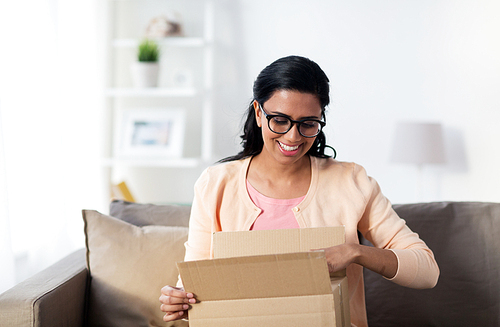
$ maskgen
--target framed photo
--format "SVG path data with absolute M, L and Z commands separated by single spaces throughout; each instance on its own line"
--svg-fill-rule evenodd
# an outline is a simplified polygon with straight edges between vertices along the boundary
M 135 109 L 126 109 L 120 110 L 119 125 L 116 129 L 119 132 L 115 139 L 117 143 L 115 147 L 116 151 L 115 156 L 122 158 L 178 158 L 182 157 L 185 127 L 185 111 L 182 109 L 174 109 L 139 108 Z

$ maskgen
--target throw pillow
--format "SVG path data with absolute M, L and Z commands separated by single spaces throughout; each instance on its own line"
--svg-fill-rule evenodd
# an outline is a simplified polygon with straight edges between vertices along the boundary
M 139 227 L 92 210 L 84 210 L 83 215 L 85 230 L 87 253 L 87 265 L 91 276 L 88 309 L 89 326 L 127 327 L 148 326 L 188 326 L 184 321 L 167 324 L 162 320 L 163 314 L 160 309 L 159 297 L 161 288 L 165 285 L 176 285 L 178 273 L 176 266 L 176 261 L 182 261 L 184 256 L 184 243 L 187 239 L 188 230 L 186 227 L 152 226 Z
M 160 205 L 136 203 L 119 200 L 113 200 L 110 205 L 110 215 L 117 218 L 138 226 L 154 225 L 171 226 L 188 226 L 189 219 L 191 208 L 189 205 Z

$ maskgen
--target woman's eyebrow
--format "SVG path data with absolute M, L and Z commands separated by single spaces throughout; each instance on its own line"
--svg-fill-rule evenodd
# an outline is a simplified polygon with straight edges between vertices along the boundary
M 281 116 L 288 118 L 293 120 L 293 118 L 288 115 L 281 113 L 282 112 L 271 111 L 269 114 Z M 320 120 L 322 119 L 316 116 L 306 116 L 298 119 L 299 121 L 302 120 L 311 119 L 316 120 Z

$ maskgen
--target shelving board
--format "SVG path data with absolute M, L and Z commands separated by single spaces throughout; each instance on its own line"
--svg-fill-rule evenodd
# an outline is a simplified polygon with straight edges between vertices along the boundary
M 109 97 L 192 97 L 197 94 L 197 90 L 194 88 L 134 88 L 110 88 L 106 90 L 105 94 Z
M 155 39 L 160 46 L 192 47 L 202 47 L 207 44 L 204 39 L 200 37 L 168 37 L 160 39 Z M 125 39 L 116 39 L 112 41 L 112 45 L 115 47 L 133 48 L 137 47 L 140 41 L 139 39 L 127 38 Z
M 147 158 L 143 159 L 115 158 L 102 158 L 102 165 L 105 167 L 114 167 L 118 166 L 133 167 L 169 167 L 173 168 L 176 167 L 193 168 L 198 166 L 201 160 L 197 158 L 183 158 L 161 159 L 155 159 Z

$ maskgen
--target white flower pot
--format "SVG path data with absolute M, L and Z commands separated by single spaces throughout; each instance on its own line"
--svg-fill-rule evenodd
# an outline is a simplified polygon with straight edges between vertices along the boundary
M 134 62 L 131 67 L 132 78 L 135 87 L 139 88 L 158 87 L 159 64 L 156 62 Z

